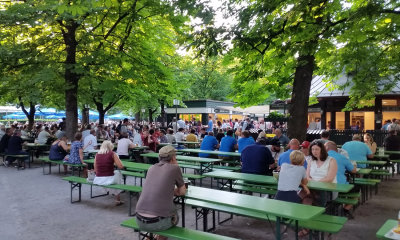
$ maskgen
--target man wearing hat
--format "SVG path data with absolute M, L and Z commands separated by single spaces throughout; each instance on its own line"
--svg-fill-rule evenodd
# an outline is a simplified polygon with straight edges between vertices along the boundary
M 305 159 L 307 162 L 308 163 L 312 158 L 310 154 L 310 148 L 309 150 L 310 142 L 308 141 L 303 141 L 301 145 L 300 143 L 300 149 L 303 153 L 305 157 Z
M 140 229 L 144 231 L 150 231 L 152 232 L 165 230 L 177 224 L 179 219 L 173 201 L 174 196 L 186 195 L 186 189 L 180 168 L 176 159 L 176 149 L 169 145 L 160 149 L 159 154 L 159 162 L 152 166 L 148 170 L 144 186 L 136 207 L 136 217 Z M 160 236 L 158 239 L 167 239 Z

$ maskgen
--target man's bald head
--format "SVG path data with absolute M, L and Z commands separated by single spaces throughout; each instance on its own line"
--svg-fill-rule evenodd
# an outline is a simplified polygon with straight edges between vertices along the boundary
M 281 136 L 282 134 L 281 130 L 278 128 L 275 130 L 275 135 L 277 136 Z
M 332 142 L 333 141 L 329 141 L 325 143 L 325 147 L 327 152 L 331 150 L 338 152 L 337 151 L 337 147 L 336 143 Z
M 295 139 L 291 139 L 289 143 L 289 145 L 290 149 L 294 150 L 298 150 L 300 147 L 300 143 L 297 139 L 293 138 Z

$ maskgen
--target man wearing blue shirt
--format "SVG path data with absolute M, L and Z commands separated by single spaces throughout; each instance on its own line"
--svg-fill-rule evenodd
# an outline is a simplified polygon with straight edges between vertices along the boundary
M 238 152 L 241 153 L 246 146 L 247 148 L 247 146 L 255 143 L 255 141 L 253 137 L 251 137 L 249 132 L 248 131 L 244 131 L 242 132 L 242 136 L 238 141 Z
M 213 132 L 213 125 L 212 116 L 209 116 L 208 127 L 207 132 Z
M 212 151 L 217 148 L 219 147 L 218 141 L 217 140 L 214 136 L 213 132 L 209 132 L 207 136 L 205 136 L 201 143 L 200 150 L 207 150 Z M 208 157 L 209 155 L 210 154 L 203 153 L 199 153 L 199 157 Z
M 367 161 L 367 157 L 372 158 L 373 154 L 371 150 L 365 143 L 361 142 L 361 136 L 357 134 L 356 134 L 352 137 L 353 141 L 347 142 L 342 146 L 342 149 L 346 150 L 348 152 L 349 158 L 350 160 L 359 161 Z M 365 168 L 367 164 L 357 164 L 357 167 L 361 168 Z
M 279 128 L 274 131 L 275 135 L 274 139 L 278 139 L 282 146 L 286 146 L 289 142 L 290 140 L 287 136 L 283 135 L 280 129 Z
M 265 175 L 272 175 L 272 171 L 274 167 L 275 162 L 273 158 L 269 149 L 262 144 L 257 142 L 246 147 L 243 151 L 241 155 L 241 159 L 242 165 L 241 172 L 244 173 L 256 174 Z
M 234 152 L 238 147 L 236 139 L 233 136 L 233 130 L 228 130 L 225 137 L 222 138 L 220 145 L 219 151 L 230 152 Z M 219 155 L 219 157 L 223 157 L 222 158 L 226 157 L 230 158 L 229 157 L 228 155 Z
M 350 161 L 349 159 L 348 159 L 344 156 L 338 153 L 337 146 L 334 142 L 330 141 L 324 144 L 328 154 L 328 155 L 336 160 L 338 168 L 337 175 L 337 183 L 344 184 L 348 184 L 345 174 L 346 170 L 352 173 L 356 173 L 357 170 Z
M 290 157 L 291 152 L 292 152 L 295 150 L 299 150 L 300 148 L 300 142 L 296 139 L 292 139 L 291 141 L 290 139 L 289 145 L 290 149 L 285 152 L 281 154 L 280 155 L 278 161 L 278 165 L 279 167 L 282 166 L 283 163 L 291 164 Z M 307 161 L 304 161 L 304 168 L 307 169 Z

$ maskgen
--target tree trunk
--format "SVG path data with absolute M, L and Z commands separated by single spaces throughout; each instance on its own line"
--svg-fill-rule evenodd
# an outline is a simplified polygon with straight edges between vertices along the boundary
M 63 33 L 64 40 L 66 47 L 65 75 L 66 91 L 65 89 L 66 111 L 66 134 L 68 138 L 72 141 L 77 130 L 78 109 L 77 104 L 78 82 L 80 77 L 75 72 L 77 43 L 75 36 L 78 25 L 75 22 L 71 21 L 65 27 L 68 31 Z
M 26 116 L 28 120 L 28 131 L 31 131 L 33 128 L 34 122 L 34 118 L 36 110 L 35 105 L 33 102 L 30 102 L 30 107 L 29 112 L 27 112 L 24 104 L 21 97 L 19 97 L 20 105 L 22 110 Z
M 288 122 L 288 138 L 296 138 L 300 141 L 306 140 L 308 110 L 309 96 L 313 72 L 315 64 L 315 56 L 311 55 L 299 56 L 294 79 L 291 103 L 289 107 L 289 112 L 290 114 Z
M 162 125 L 163 127 L 167 127 L 166 118 L 165 105 L 164 100 L 162 100 L 160 101 L 161 113 Z
M 149 115 L 149 123 L 152 123 L 153 121 L 153 113 L 151 108 L 148 109 Z
M 99 115 L 99 124 L 104 124 L 105 111 L 103 109 L 101 110 L 98 109 Z
M 136 123 L 140 122 L 141 118 L 140 120 L 140 112 L 136 112 L 135 115 L 135 119 Z
M 83 127 L 84 125 L 88 125 L 89 123 L 89 109 L 84 107 L 82 109 L 82 123 Z

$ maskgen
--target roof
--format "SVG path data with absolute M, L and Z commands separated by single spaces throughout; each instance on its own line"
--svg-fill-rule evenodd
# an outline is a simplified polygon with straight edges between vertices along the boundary
M 344 73 L 342 76 L 333 83 L 324 82 L 325 76 L 317 76 L 313 77 L 310 90 L 310 96 L 315 96 L 319 98 L 330 97 L 348 97 L 352 84 L 351 79 L 352 77 Z M 399 82 L 396 82 L 395 87 L 384 95 L 400 95 L 400 89 Z M 347 86 L 343 88 L 339 89 L 339 86 L 343 86 L 343 85 L 347 84 Z
M 240 112 L 250 114 L 265 114 L 269 113 L 269 105 L 264 105 L 260 106 L 254 106 L 246 108 L 242 109 L 244 108 L 229 106 L 220 106 L 217 108 L 233 111 Z

